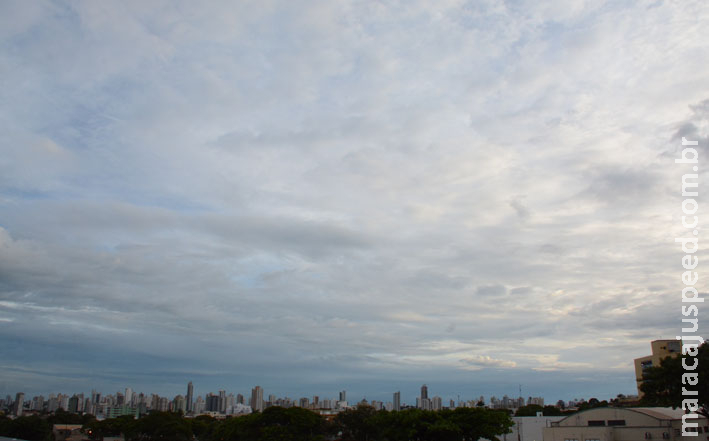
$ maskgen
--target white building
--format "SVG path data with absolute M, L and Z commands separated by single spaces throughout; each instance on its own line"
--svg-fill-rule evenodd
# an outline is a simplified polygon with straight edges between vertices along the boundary
M 699 436 L 682 436 L 682 423 L 683 411 L 679 409 L 653 407 L 641 408 L 623 408 L 605 407 L 582 411 L 566 417 L 544 429 L 544 441 L 638 441 L 655 440 L 678 441 L 694 441 L 705 438 L 709 432 L 709 421 L 705 418 L 689 418 L 687 422 L 698 423 Z
M 500 441 L 544 441 L 543 434 L 544 429 L 565 418 L 565 416 L 542 416 L 540 411 L 537 416 L 529 417 L 511 417 L 514 424 L 511 429 L 511 432 L 500 437 Z

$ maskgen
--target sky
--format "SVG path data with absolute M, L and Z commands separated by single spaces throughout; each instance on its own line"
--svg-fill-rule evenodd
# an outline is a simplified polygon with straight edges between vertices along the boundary
M 460 1 L 161 1 L 67 2 L 6 0 L 0 8 L 0 395 L 132 390 L 175 396 L 192 380 L 196 395 L 225 390 L 246 395 L 259 384 L 265 395 L 334 397 L 345 388 L 349 399 L 389 400 L 397 389 L 410 404 L 424 383 L 443 400 L 512 395 L 543 396 L 548 401 L 635 394 L 633 359 L 650 353 L 650 341 L 680 335 L 681 250 L 673 239 L 687 234 L 681 223 L 681 176 L 689 167 L 675 164 L 683 136 L 699 141 L 700 180 L 707 178 L 701 165 L 709 147 L 709 45 L 706 38 L 709 6 L 705 1 Z M 700 220 L 705 199 L 703 182 L 698 199 Z M 707 291 L 700 262 L 698 289 Z

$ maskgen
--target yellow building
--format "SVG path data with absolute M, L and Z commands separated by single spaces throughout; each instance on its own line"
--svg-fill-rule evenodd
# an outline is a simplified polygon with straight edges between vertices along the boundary
M 637 386 L 639 398 L 642 398 L 643 394 L 640 388 L 643 381 L 643 373 L 647 368 L 660 366 L 661 360 L 667 357 L 676 357 L 681 351 L 681 341 L 677 340 L 656 340 L 651 342 L 652 355 L 645 356 L 634 360 Z

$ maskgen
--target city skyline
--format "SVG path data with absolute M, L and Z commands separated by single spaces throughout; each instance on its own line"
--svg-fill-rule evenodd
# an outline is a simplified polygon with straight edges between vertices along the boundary
M 27 395 L 23 392 L 16 392 L 14 401 L 10 394 L 4 398 L 0 397 L 0 409 L 10 409 L 13 415 L 22 416 L 24 412 L 54 412 L 61 409 L 73 413 L 88 413 L 103 418 L 128 414 L 139 416 L 155 410 L 178 412 L 191 415 L 210 413 L 227 415 L 242 414 L 248 409 L 252 411 L 262 411 L 269 406 L 303 407 L 315 410 L 334 410 L 338 412 L 356 407 L 365 402 L 379 410 L 397 411 L 412 407 L 437 411 L 446 408 L 486 406 L 493 409 L 500 408 L 515 409 L 533 404 L 542 406 L 546 404 L 562 408 L 571 407 L 588 401 L 584 398 L 550 403 L 545 403 L 544 397 L 510 397 L 506 394 L 499 397 L 494 396 L 452 397 L 428 396 L 427 384 L 421 387 L 420 394 L 413 403 L 401 402 L 401 391 L 392 392 L 390 401 L 369 400 L 364 399 L 347 402 L 345 390 L 339 391 L 337 399 L 326 396 L 292 397 L 269 394 L 267 402 L 263 397 L 264 390 L 259 386 L 254 386 L 251 390 L 251 397 L 231 391 L 222 390 L 197 395 L 193 402 L 189 397 L 195 392 L 191 380 L 187 385 L 187 393 L 164 397 L 154 393 L 134 392 L 131 387 L 126 387 L 123 392 L 107 393 L 93 388 L 90 393 L 81 392 L 33 395 Z
M 684 137 L 698 142 L 699 208 L 704 206 L 705 159 L 709 145 L 709 50 L 704 33 L 709 4 L 698 0 L 677 2 L 516 1 L 368 2 L 349 1 L 181 2 L 46 2 L 0 1 L 0 132 L 0 394 L 101 389 L 184 393 L 188 379 L 201 390 L 239 390 L 247 397 L 255 385 L 290 396 L 336 394 L 381 399 L 399 390 L 405 403 L 424 383 L 439 396 L 515 394 L 521 384 L 527 395 L 563 399 L 637 393 L 633 359 L 648 355 L 648 342 L 681 335 L 681 248 L 673 239 L 682 236 L 681 175 L 691 169 L 674 165 Z M 695 287 L 703 295 L 708 288 L 702 275 Z M 703 243 L 701 221 L 695 235 Z M 700 245 L 699 262 L 708 256 Z
M 577 402 L 591 399 L 610 400 L 616 398 L 618 394 L 610 396 L 601 395 L 589 397 L 577 396 L 572 399 L 556 399 L 548 397 L 525 394 L 522 385 L 518 385 L 517 395 L 509 393 L 499 393 L 486 396 L 481 394 L 462 394 L 458 391 L 448 395 L 435 391 L 429 397 L 427 384 L 423 384 L 416 390 L 405 390 L 403 395 L 401 390 L 385 391 L 380 391 L 370 396 L 359 396 L 353 400 L 347 400 L 348 390 L 338 390 L 334 392 L 314 392 L 309 394 L 293 395 L 268 392 L 268 400 L 263 399 L 265 389 L 258 385 L 241 390 L 221 386 L 217 388 L 203 391 L 195 388 L 193 382 L 189 381 L 186 385 L 184 393 L 164 393 L 165 397 L 170 400 L 179 396 L 184 398 L 185 412 L 190 412 L 190 403 L 194 404 L 197 399 L 204 400 L 209 396 L 213 396 L 223 402 L 226 395 L 242 397 L 244 403 L 252 403 L 255 397 L 260 401 L 259 408 L 263 409 L 263 403 L 272 402 L 272 398 L 289 399 L 296 403 L 299 399 L 316 397 L 333 402 L 346 402 L 351 406 L 361 402 L 373 400 L 384 404 L 388 401 L 381 398 L 389 396 L 389 400 L 394 406 L 393 410 L 397 410 L 396 403 L 403 407 L 422 407 L 421 399 L 432 400 L 437 397 L 447 403 L 451 400 L 458 402 L 476 402 L 483 400 L 488 406 L 491 400 L 510 397 L 516 401 L 518 398 L 547 400 L 547 404 L 554 405 L 559 401 L 570 402 Z M 148 391 L 138 390 L 134 391 L 132 387 L 128 386 L 111 392 L 93 388 L 89 391 L 82 390 L 69 392 L 65 391 L 44 391 L 40 393 L 27 393 L 23 391 L 12 394 L 0 393 L 0 397 L 22 394 L 28 398 L 40 396 L 46 398 L 50 396 L 62 395 L 67 397 L 77 395 L 87 398 L 94 402 L 96 396 L 103 398 L 110 396 L 115 398 L 119 396 L 127 403 L 138 398 L 138 395 L 147 397 L 164 395 L 153 390 Z M 354 395 L 349 393 L 350 398 Z

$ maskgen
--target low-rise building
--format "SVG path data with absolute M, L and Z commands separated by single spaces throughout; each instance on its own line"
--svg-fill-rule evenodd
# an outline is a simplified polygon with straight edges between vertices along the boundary
M 542 412 L 538 412 L 537 416 L 521 417 L 512 417 L 513 423 L 510 433 L 500 436 L 501 441 L 543 441 L 543 431 L 545 427 L 550 427 L 552 423 L 556 423 L 566 417 L 562 416 L 543 416 Z
M 84 437 L 81 431 L 83 425 L 79 424 L 53 424 L 53 436 L 56 441 L 80 441 L 84 439 Z
M 699 424 L 698 431 L 700 436 L 682 436 L 682 421 L 683 411 L 679 409 L 652 407 L 640 408 L 625 408 L 603 407 L 582 411 L 566 417 L 544 429 L 543 436 L 543 441 L 643 441 L 652 440 L 675 441 L 696 441 L 700 439 L 706 439 L 704 434 L 709 434 L 709 421 L 705 418 L 692 418 L 687 421 Z

